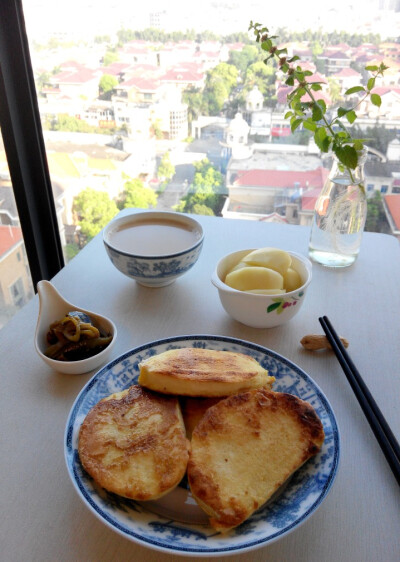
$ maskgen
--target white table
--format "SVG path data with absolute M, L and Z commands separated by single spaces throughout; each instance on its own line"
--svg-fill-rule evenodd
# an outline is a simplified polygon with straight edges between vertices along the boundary
M 232 336 L 264 345 L 293 361 L 313 378 L 327 396 L 335 412 L 341 433 L 341 460 L 338 475 L 330 493 L 319 509 L 304 524 L 282 539 L 264 548 L 224 558 L 240 561 L 336 562 L 395 561 L 400 560 L 400 490 L 332 351 L 306 352 L 299 343 L 304 334 L 323 333 L 317 317 L 327 315 L 339 333 L 350 340 L 349 352 L 396 434 L 400 437 L 400 344 L 400 249 L 397 239 L 385 235 L 365 233 L 359 258 L 352 268 L 334 271 L 314 264 L 312 283 L 300 313 L 287 325 L 267 330 L 248 328 L 230 319 L 220 305 L 217 292 L 210 282 L 211 273 L 219 258 L 230 251 L 251 247 L 274 246 L 307 254 L 309 229 L 301 227 L 198 216 L 205 230 L 204 248 L 196 266 L 172 285 L 161 289 L 143 288 L 113 268 L 104 250 L 101 236 L 97 237 L 51 281 L 64 297 L 79 306 L 110 316 L 118 326 L 118 338 L 112 358 L 136 346 L 159 338 L 188 334 L 208 334 Z M 1 421 L 1 488 L 0 559 L 5 562 L 120 561 L 164 561 L 189 559 L 150 550 L 126 539 L 107 527 L 91 513 L 76 494 L 66 470 L 63 452 L 63 435 L 68 414 L 76 396 L 92 375 L 72 376 L 53 373 L 36 355 L 32 341 L 39 309 L 36 296 L 0 333 Z

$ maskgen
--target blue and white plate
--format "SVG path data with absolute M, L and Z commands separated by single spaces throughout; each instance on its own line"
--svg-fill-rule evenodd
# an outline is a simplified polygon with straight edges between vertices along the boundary
M 170 338 L 149 343 L 125 353 L 98 371 L 80 392 L 71 410 L 66 427 L 64 445 L 66 462 L 69 474 L 79 495 L 92 512 L 107 525 L 125 537 L 150 548 L 178 555 L 197 556 L 213 556 L 243 552 L 264 546 L 282 537 L 300 525 L 321 505 L 332 485 L 338 468 L 340 446 L 338 429 L 335 417 L 327 398 L 309 376 L 293 363 L 274 352 L 256 344 L 223 336 L 191 335 Z M 207 525 L 207 519 L 183 483 L 158 501 L 139 503 L 107 492 L 95 484 L 80 464 L 77 447 L 79 429 L 87 413 L 98 401 L 112 393 L 123 390 L 136 382 L 139 374 L 139 362 L 172 348 L 194 347 L 239 352 L 252 356 L 277 379 L 273 387 L 275 391 L 291 393 L 312 404 L 322 421 L 326 437 L 321 451 L 296 472 L 281 493 L 257 512 L 247 521 L 227 534 L 220 534 Z

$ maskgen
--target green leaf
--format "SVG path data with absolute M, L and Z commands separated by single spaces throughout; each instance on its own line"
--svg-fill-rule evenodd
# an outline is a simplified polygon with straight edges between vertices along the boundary
M 357 116 L 354 110 L 351 110 L 346 113 L 346 117 L 350 124 L 352 124 L 357 118 Z
M 345 95 L 350 95 L 357 92 L 364 91 L 365 91 L 365 88 L 361 86 L 355 86 L 349 89 L 345 92 Z
M 293 76 L 289 76 L 285 82 L 285 84 L 292 86 L 294 85 L 294 80 Z
M 375 78 L 373 77 L 369 79 L 367 83 L 367 88 L 369 91 L 373 89 L 375 85 Z
M 365 69 L 365 70 L 373 72 L 375 72 L 379 70 L 378 66 L 374 65 L 370 66 L 366 66 Z
M 327 133 L 325 127 L 319 127 L 314 134 L 314 139 L 319 149 L 323 152 L 328 152 L 332 139 Z
M 267 313 L 273 312 L 275 310 L 279 308 L 283 304 L 280 302 L 276 302 L 268 306 L 267 311 Z
M 284 119 L 288 119 L 288 118 L 293 116 L 293 112 L 292 111 L 288 111 L 284 116 Z
M 346 166 L 352 169 L 356 168 L 358 161 L 358 157 L 356 149 L 353 146 L 347 145 L 343 146 L 334 148 L 334 151 L 340 162 Z
M 380 107 L 381 105 L 381 97 L 377 94 L 371 94 L 371 101 L 373 105 Z
M 303 113 L 308 110 L 312 108 L 313 102 L 301 102 L 300 104 L 301 110 L 302 108 Z
M 326 153 L 330 150 L 330 146 L 332 141 L 332 137 L 328 137 L 328 136 L 323 140 L 321 150 Z
M 362 150 L 364 146 L 362 141 L 360 139 L 356 139 L 354 142 L 354 147 L 356 151 L 360 151 Z
M 321 120 L 323 115 L 322 109 L 321 108 L 319 104 L 314 104 L 312 110 L 312 120 L 317 122 Z
M 314 130 L 315 132 L 317 127 L 316 123 L 310 120 L 304 120 L 303 123 L 304 128 L 314 132 Z
M 315 142 L 319 149 L 323 152 L 328 152 L 329 146 L 330 144 L 329 139 L 319 140 L 315 137 L 314 138 Z
M 315 137 L 316 141 L 317 139 L 321 142 L 326 138 L 327 134 L 325 127 L 318 127 L 315 133 Z
M 289 65 L 287 63 L 283 63 L 285 64 L 282 64 L 281 68 L 282 72 L 287 73 L 288 69 L 289 71 Z
M 326 111 L 326 104 L 324 100 L 320 99 L 321 100 L 317 100 L 317 102 L 321 108 L 324 114 Z
M 296 55 L 294 56 L 289 59 L 288 60 L 289 63 L 296 62 L 294 61 L 300 60 L 300 57 Z
M 298 88 L 296 95 L 296 96 L 299 100 L 300 101 L 303 96 L 307 93 L 306 89 L 301 87 L 302 88 Z
M 261 48 L 264 50 L 268 51 L 270 50 L 272 46 L 272 42 L 268 39 L 267 39 L 261 43 Z
M 313 83 L 310 87 L 311 87 L 311 90 L 316 91 L 322 90 L 322 89 L 321 85 L 317 83 Z
M 302 123 L 302 119 L 294 119 L 291 123 L 291 128 L 292 134 Z
M 339 117 L 343 117 L 342 116 L 346 115 L 346 114 L 349 110 L 345 108 L 341 107 L 339 107 L 337 111 Z

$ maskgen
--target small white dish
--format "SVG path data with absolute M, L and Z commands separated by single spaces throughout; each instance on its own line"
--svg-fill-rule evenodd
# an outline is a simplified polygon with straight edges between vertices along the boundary
M 68 374 L 83 374 L 97 368 L 108 361 L 111 352 L 116 340 L 117 334 L 117 329 L 114 323 L 110 319 L 106 317 L 79 307 L 65 300 L 51 283 L 45 280 L 41 280 L 37 285 L 37 289 L 39 298 L 39 312 L 34 340 L 36 350 L 38 354 L 44 362 L 56 371 Z M 50 358 L 44 354 L 47 346 L 46 337 L 50 324 L 62 318 L 71 311 L 77 311 L 85 313 L 91 318 L 95 326 L 105 333 L 112 335 L 112 339 L 106 348 L 97 354 L 83 360 L 71 361 L 62 361 Z

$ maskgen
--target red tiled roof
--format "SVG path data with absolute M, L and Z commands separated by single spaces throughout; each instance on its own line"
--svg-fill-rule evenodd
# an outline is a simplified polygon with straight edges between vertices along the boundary
M 336 44 L 329 47 L 328 50 L 331 49 L 338 51 L 345 51 L 349 49 L 351 47 L 347 44 L 342 42 L 343 43 Z
M 368 63 L 375 60 L 376 55 L 368 54 L 369 53 L 364 53 L 354 59 L 357 61 L 355 62 L 364 63 Z
M 18 243 L 22 240 L 22 231 L 20 227 L 4 225 L 0 225 L 0 257 L 10 250 Z
M 325 76 L 324 75 L 317 72 L 315 72 L 312 76 L 308 77 L 308 80 L 306 81 L 313 82 L 322 82 L 325 84 L 327 84 L 327 80 Z
M 118 85 L 118 88 L 122 88 L 135 87 L 142 91 L 150 91 L 155 92 L 159 86 L 159 81 L 155 79 L 143 78 L 136 76 L 134 76 Z
M 78 69 L 83 68 L 83 64 L 75 60 L 69 60 L 61 63 L 59 66 L 63 71 L 66 70 Z
M 198 82 L 203 79 L 203 75 L 193 71 L 191 71 L 185 68 L 171 69 L 167 71 L 161 79 L 163 81 L 169 81 L 174 80 L 172 81 L 189 82 Z
M 277 102 L 280 104 L 287 104 L 287 96 L 293 91 L 293 87 L 285 85 L 278 86 L 277 95 Z M 317 100 L 323 99 L 327 106 L 328 106 L 332 103 L 329 95 L 321 90 L 317 91 L 313 92 L 314 98 Z M 306 94 L 301 98 L 301 102 L 307 102 L 311 101 L 310 95 Z M 317 79 L 311 81 L 321 81 Z
M 301 67 L 303 71 L 309 70 L 310 71 L 314 73 L 316 69 L 316 67 L 314 63 L 310 61 L 301 61 L 301 60 L 296 62 L 296 65 Z
M 384 199 L 389 212 L 395 224 L 397 230 L 400 230 L 400 194 L 390 194 L 384 196 Z
M 51 83 L 62 84 L 82 84 L 93 81 L 98 78 L 97 74 L 92 70 L 82 67 L 75 70 L 77 71 L 64 71 L 58 74 L 54 75 L 51 79 Z
M 381 96 L 382 96 L 389 93 L 394 93 L 398 95 L 400 95 L 400 88 L 392 87 L 387 87 L 383 86 L 381 87 L 377 87 L 373 89 L 373 93 L 375 93 Z
M 115 76 L 125 71 L 133 66 L 129 63 L 118 62 L 114 62 L 106 66 L 102 67 L 99 69 L 103 74 L 107 74 Z
M 344 68 L 339 72 L 334 74 L 333 76 L 338 77 L 361 77 L 361 74 L 353 69 L 349 67 L 348 68 Z
M 146 47 L 132 46 L 128 45 L 123 48 L 123 52 L 127 54 L 135 55 L 147 55 L 149 51 Z
M 238 43 L 230 43 L 225 46 L 227 46 L 229 50 L 234 50 L 238 51 L 242 50 L 245 45 L 245 44 L 240 42 Z
M 329 59 L 333 59 L 337 60 L 344 59 L 349 59 L 349 57 L 344 53 L 340 51 L 334 51 L 336 52 L 329 51 L 325 51 L 323 54 L 323 56 Z
M 322 185 L 321 187 L 307 190 L 302 196 L 301 201 L 301 208 L 303 211 L 306 210 L 313 211 L 315 207 L 316 201 L 321 191 Z
M 326 168 L 319 167 L 314 170 L 302 171 L 272 170 L 262 170 L 258 169 L 242 171 L 237 171 L 237 176 L 233 183 L 234 186 L 249 187 L 253 187 L 292 188 L 317 188 L 321 189 L 329 172 Z

